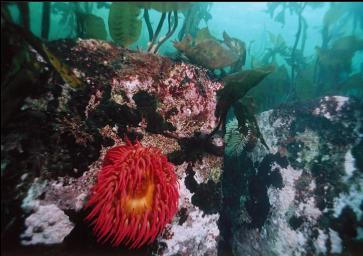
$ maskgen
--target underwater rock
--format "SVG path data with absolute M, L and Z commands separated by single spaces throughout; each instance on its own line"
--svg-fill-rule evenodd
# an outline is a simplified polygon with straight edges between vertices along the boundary
M 157 147 L 166 155 L 176 155 L 172 160 L 176 162 L 177 172 L 181 195 L 176 216 L 152 245 L 134 250 L 135 255 L 142 255 L 143 252 L 156 250 L 162 255 L 173 255 L 185 252 L 189 255 L 198 255 L 200 250 L 215 256 L 219 233 L 217 225 L 220 198 L 219 181 L 222 171 L 222 155 L 200 147 L 194 158 L 181 158 L 176 152 L 186 155 L 185 151 L 190 150 L 189 144 L 185 146 L 181 140 L 194 141 L 193 137 L 204 138 L 216 125 L 217 120 L 214 114 L 216 106 L 216 91 L 223 87 L 223 82 L 216 81 L 206 69 L 183 63 L 173 61 L 165 57 L 125 49 L 110 43 L 91 39 L 74 41 L 70 40 L 61 40 L 49 42 L 46 46 L 58 56 L 60 61 L 68 66 L 86 86 L 76 89 L 70 88 L 57 73 L 53 73 L 45 86 L 46 90 L 25 100 L 24 105 L 2 132 L 2 183 L 6 184 L 2 198 L 4 213 L 4 223 L 9 223 L 6 228 L 12 235 L 9 239 L 15 247 L 22 240 L 27 240 L 23 245 L 36 244 L 40 245 L 60 243 L 65 252 L 77 249 L 91 251 L 100 247 L 92 233 L 91 228 L 83 220 L 87 213 L 84 206 L 89 199 L 91 187 L 95 184 L 106 152 L 109 148 L 124 144 L 125 135 L 132 141 L 137 140 L 146 147 Z M 46 219 L 41 218 L 48 216 L 47 209 L 53 210 L 59 218 L 51 222 L 54 227 L 62 227 L 66 218 L 72 223 L 72 227 L 58 237 L 58 229 L 49 229 Z M 40 214 L 39 219 L 46 230 L 48 239 L 38 239 L 30 230 L 34 217 Z M 192 193 L 184 184 L 188 165 L 195 172 L 197 191 Z M 214 135 L 210 144 L 223 151 L 223 138 Z M 202 202 L 206 200 L 214 206 L 207 208 Z M 121 253 L 127 249 L 121 246 L 115 250 Z M 193 204 L 193 195 L 195 200 L 200 207 Z M 191 232 L 187 237 L 182 237 L 186 232 Z M 82 243 L 77 242 L 81 233 Z M 35 107 L 40 101 L 43 107 Z M 112 250 L 105 245 L 103 250 Z M 16 201 L 8 200 L 16 197 Z M 87 243 L 87 248 L 81 247 Z
M 39 207 L 36 212 L 31 215 L 25 220 L 25 224 L 27 228 L 23 234 L 21 235 L 22 239 L 21 243 L 24 245 L 45 244 L 57 244 L 62 243 L 64 238 L 71 232 L 74 227 L 73 223 L 69 219 L 67 215 L 55 205 L 51 204 L 52 205 L 40 206 Z
M 235 255 L 317 255 L 321 253 L 325 255 L 338 254 L 357 255 L 362 252 L 363 210 L 363 173 L 361 167 L 362 160 L 359 154 L 353 154 L 363 143 L 362 138 L 363 104 L 355 99 L 338 96 L 328 96 L 317 99 L 293 104 L 264 112 L 258 115 L 257 120 L 270 152 L 259 142 L 253 152 L 241 151 L 238 155 L 226 156 L 224 171 L 222 175 L 223 201 L 219 226 L 222 238 L 220 248 L 228 248 Z
M 202 255 L 217 255 L 217 247 L 219 235 L 219 231 L 217 223 L 219 217 L 219 213 L 213 214 L 205 214 L 199 207 L 192 205 L 192 194 L 185 185 L 185 174 L 184 174 L 180 181 L 180 186 L 179 209 L 185 209 L 186 217 L 180 216 L 174 219 L 173 223 L 165 233 L 160 241 L 160 244 L 165 243 L 166 247 L 161 253 L 160 255 L 189 255 L 193 256 Z

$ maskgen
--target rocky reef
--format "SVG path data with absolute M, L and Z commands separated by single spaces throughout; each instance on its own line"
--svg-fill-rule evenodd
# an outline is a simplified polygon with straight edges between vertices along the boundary
M 1 147 L 2 194 L 2 253 L 36 255 L 47 250 L 53 256 L 71 253 L 113 255 L 329 255 L 334 254 L 357 255 L 362 247 L 363 210 L 362 101 L 335 96 L 287 105 L 259 114 L 256 119 L 269 149 L 256 140 L 251 150 L 240 150 L 235 154 L 224 155 L 224 137 L 217 133 L 205 140 L 216 125 L 216 93 L 224 84 L 205 68 L 173 61 L 166 57 L 129 50 L 99 40 L 60 40 L 48 43 L 47 47 L 85 83 L 77 90 L 65 84 L 57 72 L 53 72 L 45 83 L 39 84 L 37 90 L 25 98 L 19 111 L 10 116 L 6 126 L 2 128 Z M 115 248 L 98 243 L 89 225 L 83 220 L 88 213 L 84 206 L 88 200 L 107 150 L 123 143 L 126 136 L 132 141 L 138 140 L 145 147 L 158 147 L 176 167 L 179 186 L 179 199 L 178 210 L 173 220 L 151 245 L 132 250 L 122 246 Z M 43 70 L 48 68 L 40 55 L 31 50 L 31 56 Z
M 262 133 L 270 149 L 269 151 L 259 143 L 253 152 L 244 151 L 237 156 L 226 156 L 222 183 L 223 201 L 219 226 L 222 238 L 219 251 L 228 251 L 234 255 L 361 255 L 363 234 L 363 206 L 362 131 L 363 109 L 361 101 L 339 96 L 329 96 L 318 99 L 284 106 L 259 114 L 257 120 Z
M 179 253 L 193 255 L 201 251 L 215 256 L 219 234 L 217 225 L 219 204 L 204 204 L 209 197 L 220 198 L 219 178 L 222 170 L 223 156 L 223 138 L 215 134 L 207 143 L 202 135 L 211 132 L 216 125 L 215 109 L 216 105 L 216 91 L 224 85 L 215 79 L 207 69 L 174 61 L 161 56 L 128 50 L 110 43 L 94 40 L 61 40 L 51 42 L 47 45 L 57 58 L 69 66 L 76 76 L 84 82 L 81 88 L 71 89 L 55 71 L 47 83 L 37 85 L 41 88 L 40 93 L 26 97 L 20 111 L 11 117 L 2 131 L 2 219 L 3 241 L 7 244 L 5 252 L 20 250 L 37 253 L 38 247 L 56 252 L 60 247 L 63 252 L 78 251 L 82 252 L 124 253 L 132 255 L 149 255 L 153 253 L 168 255 Z M 97 243 L 91 229 L 84 220 L 88 212 L 83 208 L 90 195 L 90 189 L 95 184 L 105 153 L 109 148 L 124 144 L 125 136 L 132 141 L 138 140 L 144 147 L 158 147 L 176 167 L 180 189 L 180 196 L 177 215 L 153 244 L 136 250 L 130 250 L 125 247 L 114 248 Z M 45 62 L 36 51 L 32 51 L 33 58 L 46 70 Z

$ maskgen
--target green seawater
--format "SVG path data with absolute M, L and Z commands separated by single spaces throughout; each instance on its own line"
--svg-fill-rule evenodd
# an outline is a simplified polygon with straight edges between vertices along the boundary
M 110 15 L 111 2 L 50 2 L 46 4 L 41 2 L 29 2 L 28 19 L 30 30 L 37 36 L 48 41 L 69 38 L 100 38 L 123 45 L 110 32 L 111 21 L 110 16 L 115 16 L 120 20 L 128 23 L 122 32 L 129 48 L 135 50 L 148 51 L 152 39 L 149 28 L 153 30 L 154 36 L 164 14 L 159 33 L 155 39 L 156 44 L 168 35 L 168 39 L 158 48 L 158 54 L 180 59 L 180 54 L 173 45 L 174 40 L 180 41 L 189 34 L 195 39 L 199 30 L 208 28 L 210 34 L 215 39 L 223 43 L 223 32 L 245 44 L 246 55 L 242 69 L 249 69 L 274 64 L 277 70 L 257 87 L 249 92 L 254 99 L 258 112 L 272 108 L 279 104 L 291 101 L 311 99 L 323 95 L 341 95 L 363 97 L 361 82 L 362 81 L 363 63 L 362 41 L 363 33 L 363 5 L 359 2 L 335 3 L 324 2 L 310 3 L 300 2 L 294 3 L 272 2 L 232 2 L 228 3 L 218 2 L 178 2 L 161 4 L 157 2 L 148 2 L 136 4 L 138 11 L 132 11 L 127 3 L 119 3 L 120 8 Z M 24 21 L 16 3 L 7 2 L 7 7 L 14 21 L 22 25 Z M 175 24 L 174 10 L 177 14 L 177 25 L 172 33 L 168 34 Z M 147 9 L 149 18 L 147 23 L 145 15 Z M 122 14 L 122 8 L 128 9 Z M 214 72 L 220 75 L 220 69 Z M 231 71 L 226 67 L 225 72 Z M 275 85 L 271 91 L 271 84 Z

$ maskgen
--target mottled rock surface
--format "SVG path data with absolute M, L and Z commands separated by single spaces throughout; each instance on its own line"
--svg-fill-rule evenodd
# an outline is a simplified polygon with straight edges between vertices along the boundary
M 223 173 L 223 138 L 217 135 L 207 142 L 205 135 L 215 127 L 216 91 L 224 86 L 205 69 L 156 55 L 126 50 L 109 43 L 93 40 L 62 40 L 49 43 L 49 47 L 61 60 L 67 64 L 85 84 L 80 90 L 72 90 L 54 71 L 45 84 L 39 84 L 39 92 L 25 99 L 20 111 L 12 116 L 1 135 L 2 235 L 2 252 L 15 255 L 39 255 L 45 251 L 50 255 L 234 255 L 307 255 L 332 254 L 359 255 L 362 246 L 363 228 L 362 210 L 363 180 L 362 103 L 356 100 L 340 97 L 328 97 L 278 108 L 259 114 L 257 121 L 270 150 L 257 143 L 256 149 L 225 156 Z M 123 144 L 125 135 L 133 141 L 138 140 L 145 146 L 159 147 L 175 165 L 180 187 L 179 209 L 172 222 L 152 245 L 135 250 L 98 244 L 84 218 L 87 214 L 84 208 L 106 152 L 111 147 Z M 42 59 L 32 51 L 34 60 Z M 40 67 L 47 68 L 40 60 Z
M 36 212 L 27 217 L 25 221 L 25 225 L 27 228 L 21 236 L 22 240 L 21 242 L 23 245 L 42 244 L 57 244 L 62 243 L 64 239 L 72 230 L 74 226 L 70 221 L 68 216 L 54 204 L 49 205 L 39 206 L 36 210 Z
M 363 107 L 361 101 L 339 96 L 331 96 L 279 108 L 261 113 L 257 118 L 262 133 L 270 149 L 269 152 L 259 143 L 253 152 L 243 152 L 237 156 L 226 157 L 224 173 L 222 178 L 223 202 L 219 225 L 222 237 L 221 248 L 236 255 L 362 255 L 363 223 L 363 185 L 362 150 L 363 146 L 362 135 Z
M 223 160 L 223 138 L 215 136 L 208 141 L 203 140 L 206 134 L 212 131 L 217 121 L 214 114 L 216 103 L 216 91 L 223 86 L 206 69 L 174 61 L 157 55 L 127 50 L 110 43 L 94 40 L 60 40 L 48 43 L 49 49 L 63 62 L 67 64 L 84 84 L 82 88 L 75 90 L 70 88 L 57 73 L 53 72 L 47 84 L 38 85 L 43 88 L 39 94 L 26 98 L 20 112 L 14 115 L 2 132 L 1 144 L 2 160 L 2 230 L 2 242 L 6 243 L 7 252 L 20 250 L 36 254 L 35 247 L 24 248 L 25 245 L 48 245 L 44 249 L 56 255 L 77 251 L 82 254 L 99 252 L 103 255 L 149 255 L 156 253 L 163 255 L 173 255 L 177 254 L 198 255 L 200 251 L 216 256 L 219 233 L 217 225 L 219 204 L 220 190 L 219 181 Z M 122 247 L 114 249 L 107 245 L 98 244 L 84 218 L 88 214 L 83 208 L 89 197 L 91 188 L 95 183 L 106 151 L 110 148 L 124 143 L 125 135 L 132 141 L 138 140 L 145 146 L 158 147 L 175 164 L 180 186 L 179 210 L 172 222 L 153 244 L 136 250 L 129 250 Z M 42 60 L 33 50 L 34 60 Z M 211 196 L 212 204 L 205 204 Z

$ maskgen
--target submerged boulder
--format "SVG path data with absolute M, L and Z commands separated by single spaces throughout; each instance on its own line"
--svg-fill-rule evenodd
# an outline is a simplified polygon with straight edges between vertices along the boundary
M 336 254 L 357 255 L 362 252 L 363 204 L 362 133 L 363 107 L 362 102 L 349 98 L 337 96 L 327 96 L 319 99 L 277 108 L 260 114 L 257 119 L 262 134 L 270 150 L 259 143 L 253 152 L 244 151 L 238 155 L 226 156 L 224 170 L 222 178 L 223 200 L 219 226 L 222 238 L 221 250 L 228 250 L 235 255 L 316 255 L 320 254 L 327 255 Z
M 174 62 L 165 57 L 129 50 L 100 40 L 57 40 L 47 45 L 59 62 L 67 64 L 78 78 L 84 82 L 83 87 L 76 90 L 69 87 L 57 73 L 52 73 L 45 84 L 38 84 L 44 89 L 39 93 L 26 98 L 19 112 L 15 114 L 2 132 L 1 144 L 2 162 L 2 222 L 6 223 L 4 241 L 7 245 L 5 251 L 10 253 L 14 250 L 24 253 L 33 250 L 26 245 L 48 246 L 41 249 L 57 254 L 58 248 L 63 254 L 77 250 L 83 253 L 113 253 L 133 255 L 150 255 L 155 252 L 164 255 L 182 254 L 195 255 L 202 251 L 215 256 L 219 234 L 217 223 L 219 203 L 205 204 L 209 197 L 218 202 L 219 190 L 219 181 L 223 160 L 223 138 L 214 136 L 208 144 L 214 151 L 203 146 L 197 147 L 202 135 L 211 132 L 216 125 L 215 109 L 216 105 L 216 91 L 222 87 L 223 83 L 214 79 L 206 69 L 187 64 Z M 87 211 L 84 206 L 88 200 L 107 149 L 124 144 L 126 136 L 133 142 L 137 140 L 145 147 L 158 147 L 176 167 L 176 172 L 180 186 L 178 211 L 173 220 L 151 245 L 132 250 L 122 246 L 115 248 L 97 243 L 90 226 L 84 221 Z M 30 54 L 36 63 L 45 63 L 35 50 Z

